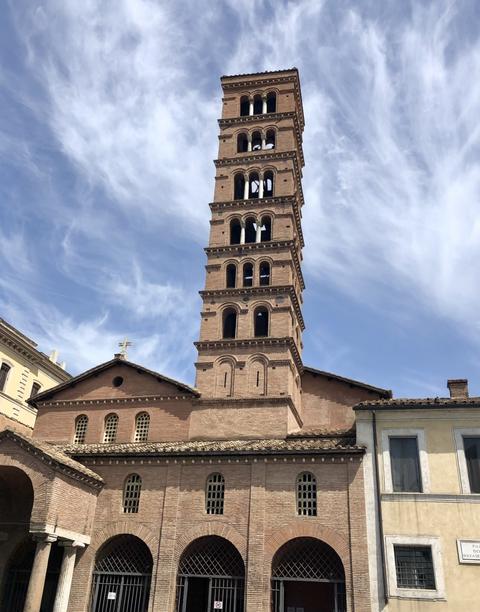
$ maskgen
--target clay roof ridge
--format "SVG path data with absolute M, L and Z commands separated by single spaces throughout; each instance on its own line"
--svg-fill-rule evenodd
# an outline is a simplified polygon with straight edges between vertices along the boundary
M 28 437 L 10 428 L 0 431 L 0 440 L 8 438 L 20 443 L 33 451 L 41 454 L 64 467 L 77 472 L 87 477 L 100 483 L 103 483 L 103 479 L 97 474 L 79 462 L 78 462 L 65 453 L 60 446 Z
M 270 74 L 277 74 L 287 72 L 296 72 L 298 75 L 298 70 L 295 66 L 290 68 L 288 68 L 273 70 L 267 70 L 254 72 L 240 73 L 232 75 L 222 75 L 221 80 L 233 78 L 246 77 L 252 77 L 265 75 Z
M 396 398 L 372 400 L 368 400 L 358 403 L 353 409 L 370 409 L 376 407 L 416 406 L 419 407 L 423 406 L 434 407 L 437 405 L 448 406 L 471 406 L 480 407 L 480 397 L 476 396 L 472 397 L 451 398 L 449 397 L 405 398 Z
M 392 399 L 392 391 L 387 389 L 377 387 L 354 379 L 349 378 L 333 373 L 317 369 L 310 366 L 304 366 L 304 371 L 314 374 L 337 380 L 341 382 L 347 383 L 351 385 L 382 394 L 385 399 Z

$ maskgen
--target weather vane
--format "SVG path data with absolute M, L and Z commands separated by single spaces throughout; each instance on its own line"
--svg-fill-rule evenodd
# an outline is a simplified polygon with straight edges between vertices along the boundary
M 128 347 L 132 346 L 133 342 L 129 341 L 127 337 L 125 337 L 118 345 L 120 348 L 120 354 L 123 355 L 126 360 L 127 356 Z

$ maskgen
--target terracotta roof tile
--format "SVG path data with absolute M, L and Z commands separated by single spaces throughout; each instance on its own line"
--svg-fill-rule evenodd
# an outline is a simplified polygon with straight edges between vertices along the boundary
M 438 407 L 459 408 L 480 408 L 480 397 L 454 398 L 444 398 L 437 397 L 433 398 L 404 398 L 371 400 L 360 403 L 353 407 L 356 410 L 389 409 L 408 408 L 423 409 L 430 409 Z

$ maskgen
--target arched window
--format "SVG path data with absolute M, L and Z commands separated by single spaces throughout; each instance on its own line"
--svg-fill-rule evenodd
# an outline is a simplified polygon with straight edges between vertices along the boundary
M 248 150 L 248 139 L 247 134 L 243 133 L 240 133 L 237 138 L 237 151 L 238 153 L 247 152 Z
M 84 444 L 88 425 L 88 417 L 85 415 L 80 415 L 76 418 L 75 425 L 74 444 Z
M 268 336 L 269 318 L 269 313 L 266 307 L 258 307 L 254 312 L 254 337 L 264 337 Z
M 252 149 L 253 151 L 257 151 L 262 149 L 262 137 L 261 132 L 257 131 L 254 131 L 252 135 Z
M 38 382 L 34 382 L 32 385 L 32 388 L 30 398 L 34 398 L 40 392 L 41 386 Z
M 250 199 L 255 198 L 259 198 L 259 192 L 260 182 L 258 173 L 254 172 L 252 172 L 249 177 L 249 197 Z
M 263 216 L 261 222 L 261 242 L 264 242 L 271 241 L 272 238 L 271 233 L 271 218 L 268 216 Z
M 260 263 L 259 272 L 259 283 L 261 286 L 265 286 L 270 285 L 270 264 L 267 262 L 262 262 Z
M 258 94 L 254 96 L 253 105 L 253 109 L 254 115 L 261 114 L 262 114 L 263 109 L 263 105 L 262 96 Z
M 223 339 L 236 338 L 237 311 L 232 308 L 227 308 L 223 313 Z
M 273 149 L 275 148 L 276 140 L 275 130 L 271 129 L 266 132 L 266 149 Z
M 311 472 L 303 472 L 297 476 L 296 485 L 297 513 L 300 516 L 317 516 L 317 501 L 316 478 Z
M 142 483 L 141 477 L 137 474 L 132 474 L 127 477 L 124 484 L 123 499 L 123 513 L 138 513 L 140 498 Z
M 245 263 L 243 267 L 243 287 L 249 287 L 253 286 L 253 265 L 250 263 Z
M 135 431 L 134 442 L 144 442 L 148 440 L 149 427 L 150 423 L 150 415 L 146 412 L 142 412 L 137 415 L 135 421 Z
M 103 442 L 106 443 L 112 443 L 116 441 L 117 430 L 118 426 L 118 415 L 114 413 L 108 415 L 105 419 L 104 433 Z
M 237 173 L 234 178 L 234 200 L 244 199 L 245 191 L 245 176 L 241 173 Z
M 252 217 L 248 217 L 245 222 L 245 243 L 252 243 L 256 242 L 256 220 Z
M 208 477 L 206 487 L 206 502 L 205 502 L 207 514 L 214 514 L 219 515 L 224 513 L 224 504 L 225 482 L 223 475 L 219 473 L 213 473 Z
M 11 370 L 11 368 L 8 364 L 4 362 L 1 366 L 0 369 L 0 391 L 4 390 L 9 371 Z
M 235 288 L 236 286 L 236 279 L 237 269 L 235 264 L 232 263 L 227 265 L 226 270 L 226 287 L 229 288 Z
M 266 171 L 264 175 L 263 181 L 264 181 L 263 197 L 273 197 L 274 193 L 274 179 L 273 172 L 271 171 Z
M 233 219 L 230 223 L 230 244 L 240 244 L 241 236 L 241 224 L 239 220 L 237 219 Z
M 267 113 L 275 113 L 276 111 L 276 95 L 274 92 L 270 92 L 267 96 Z
M 248 96 L 242 96 L 240 100 L 240 116 L 248 116 L 249 114 L 249 100 Z

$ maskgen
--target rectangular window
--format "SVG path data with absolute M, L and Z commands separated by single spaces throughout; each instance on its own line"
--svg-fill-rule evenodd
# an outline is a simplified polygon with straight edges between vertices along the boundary
M 463 439 L 465 456 L 471 493 L 480 493 L 480 437 L 468 437 L 464 436 Z
M 4 389 L 8 373 L 10 369 L 10 365 L 9 367 L 6 363 L 3 363 L 0 368 L 0 391 L 3 391 Z
M 394 550 L 397 586 L 399 588 L 414 589 L 435 590 L 436 588 L 433 562 L 432 555 L 432 550 L 430 546 L 418 546 L 394 545 Z
M 417 437 L 390 437 L 389 441 L 393 488 L 393 492 L 422 492 L 422 487 Z

